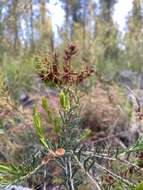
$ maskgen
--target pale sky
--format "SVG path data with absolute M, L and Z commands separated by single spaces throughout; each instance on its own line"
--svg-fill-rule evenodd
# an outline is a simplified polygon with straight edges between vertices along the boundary
M 123 31 L 125 29 L 125 25 L 126 21 L 125 19 L 130 11 L 131 11 L 132 7 L 132 4 L 133 0 L 118 0 L 118 2 L 115 7 L 114 15 L 113 17 L 116 24 L 118 25 L 120 30 Z M 52 20 L 54 31 L 57 31 L 57 26 L 59 26 L 59 27 L 63 24 L 64 18 L 64 11 L 61 6 L 61 3 L 59 3 L 59 0 L 50 0 L 50 2 L 48 6 L 48 10 L 50 11 L 52 18 Z
M 133 0 L 118 0 L 118 2 L 115 7 L 114 16 L 114 21 L 118 24 L 121 31 L 123 31 L 125 28 L 126 18 L 129 12 L 131 11 L 132 7 Z

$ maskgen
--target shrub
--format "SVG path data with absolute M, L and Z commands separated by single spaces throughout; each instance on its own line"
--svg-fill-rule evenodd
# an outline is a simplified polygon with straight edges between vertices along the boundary
M 91 184 L 90 187 L 98 190 L 105 189 L 139 189 L 141 185 L 137 185 L 141 178 L 141 168 L 139 164 L 141 160 L 141 152 L 143 149 L 143 139 L 139 138 L 137 142 L 131 146 L 125 149 L 118 148 L 111 143 L 111 139 L 101 140 L 105 143 L 99 145 L 97 141 L 93 145 L 89 144 L 85 141 L 88 136 L 90 131 L 80 129 L 80 113 L 81 109 L 80 102 L 80 93 L 78 90 L 77 86 L 90 76 L 94 72 L 92 68 L 87 68 L 79 73 L 72 70 L 71 63 L 71 59 L 77 52 L 77 47 L 71 42 L 65 50 L 63 68 L 59 67 L 56 54 L 52 55 L 50 60 L 49 58 L 40 56 L 36 57 L 36 61 L 37 65 L 36 70 L 40 77 L 45 83 L 49 82 L 57 88 L 59 92 L 59 113 L 57 114 L 53 113 L 50 109 L 47 101 L 45 97 L 42 98 L 42 107 L 46 114 L 46 119 L 47 125 L 52 123 L 54 134 L 49 140 L 47 137 L 46 130 L 43 128 L 41 116 L 40 112 L 38 110 L 38 105 L 35 105 L 33 113 L 34 128 L 38 139 L 41 145 L 38 149 L 37 153 L 32 156 L 28 161 L 26 161 L 20 165 L 13 164 L 0 164 L 0 184 L 4 186 L 20 183 L 27 180 L 32 176 L 38 176 L 41 170 L 43 173 L 42 183 L 46 184 L 51 178 L 54 178 L 54 182 L 59 185 L 59 189 L 63 189 L 74 190 L 80 188 L 80 185 L 87 184 Z M 54 167 L 58 168 L 56 173 Z M 54 166 L 50 168 L 50 167 L 54 162 Z

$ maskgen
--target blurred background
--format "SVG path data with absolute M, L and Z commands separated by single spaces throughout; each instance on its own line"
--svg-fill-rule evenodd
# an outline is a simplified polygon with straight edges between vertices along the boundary
M 142 51 L 143 45 L 143 39 L 142 35 L 143 31 L 143 11 L 142 13 L 143 3 L 141 0 L 129 0 L 125 1 L 119 0 L 44 0 L 26 0 L 22 1 L 16 0 L 0 0 L 0 68 L 5 70 L 10 86 L 13 81 L 12 73 L 17 73 L 17 75 L 21 75 L 20 78 L 26 73 L 26 84 L 21 83 L 20 85 L 27 85 L 31 82 L 28 79 L 31 75 L 33 53 L 38 50 L 43 50 L 52 51 L 56 49 L 62 50 L 65 44 L 69 41 L 73 41 L 79 46 L 81 58 L 87 63 L 95 66 L 97 71 L 105 77 L 105 80 L 113 80 L 119 71 L 125 71 L 120 75 L 134 75 L 133 71 L 138 73 L 142 73 L 143 55 Z M 19 84 L 19 80 L 15 82 Z
M 99 73 L 108 81 L 115 80 L 116 76 L 120 75 L 128 79 L 142 73 L 143 39 L 143 24 L 143 2 L 140 0 L 128 0 L 124 1 L 120 0 L 44 0 L 26 0 L 22 1 L 18 0 L 0 0 L 0 68 L 6 77 L 7 84 L 14 94 L 17 95 L 17 89 L 19 86 L 28 89 L 31 82 L 31 78 L 33 74 L 33 54 L 38 50 L 43 50 L 52 51 L 55 49 L 62 51 L 64 46 L 70 41 L 73 41 L 79 46 L 81 59 L 88 64 L 93 65 Z

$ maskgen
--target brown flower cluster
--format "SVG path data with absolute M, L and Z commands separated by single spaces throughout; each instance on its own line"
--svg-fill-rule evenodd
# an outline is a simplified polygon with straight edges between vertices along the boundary
M 59 68 L 59 63 L 57 54 L 55 52 L 53 56 L 51 57 L 45 57 L 39 62 L 40 66 L 40 67 L 37 68 L 37 72 L 42 80 L 43 81 L 47 82 L 51 82 L 55 84 L 62 85 L 72 85 L 81 83 L 90 76 L 95 71 L 91 68 L 86 67 L 84 70 L 79 73 L 74 71 L 73 70 L 71 66 L 71 59 L 77 54 L 78 50 L 77 46 L 75 44 L 71 43 L 70 43 L 64 51 L 63 61 L 62 70 L 60 66 Z

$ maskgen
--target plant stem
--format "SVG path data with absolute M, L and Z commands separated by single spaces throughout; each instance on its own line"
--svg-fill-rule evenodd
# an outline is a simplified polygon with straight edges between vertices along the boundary
M 74 155 L 74 157 L 76 161 L 82 170 L 87 176 L 93 185 L 96 185 L 94 186 L 98 189 L 96 190 L 101 190 L 101 189 L 97 181 L 91 176 L 89 172 L 87 172 L 82 164 L 78 159 L 77 156 Z
M 94 165 L 101 170 L 105 171 L 111 175 L 114 179 L 117 179 L 121 181 L 127 185 L 132 186 L 136 185 L 131 182 L 127 180 L 116 174 L 104 167 L 95 162 L 94 161 Z
M 14 184 L 20 183 L 19 182 L 24 180 L 36 173 L 39 169 L 42 169 L 40 168 L 44 165 L 42 164 L 39 165 L 33 170 L 27 174 L 23 176 L 22 176 L 14 181 L 13 180 L 12 184 L 8 185 L 10 186 Z
M 92 152 L 89 151 L 81 155 L 86 156 L 92 156 L 93 158 L 96 157 L 94 158 L 99 158 L 111 161 L 117 161 L 117 160 L 129 166 L 131 166 L 141 171 L 143 171 L 143 169 L 138 166 L 137 165 L 126 160 L 122 158 L 115 157 L 111 157 L 106 154 L 98 155 L 100 154 L 95 154 Z
M 67 158 L 66 163 L 66 169 L 65 173 L 66 171 L 67 181 L 67 185 L 69 190 L 75 190 L 74 183 L 74 181 L 72 177 L 72 166 L 71 162 L 71 158 L 70 154 Z

